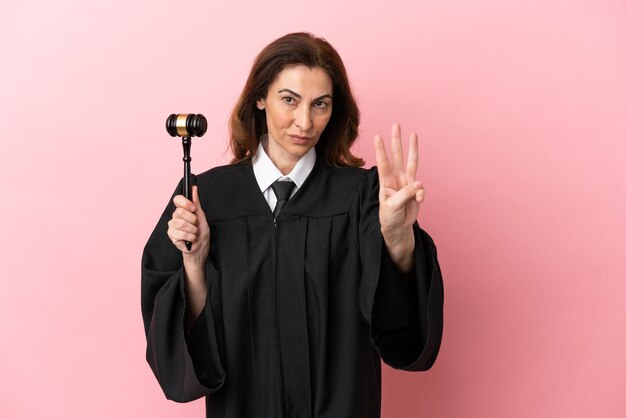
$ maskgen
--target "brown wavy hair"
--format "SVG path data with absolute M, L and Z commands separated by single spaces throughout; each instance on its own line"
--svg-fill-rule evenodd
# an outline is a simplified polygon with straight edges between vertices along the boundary
M 304 32 L 287 34 L 267 45 L 255 59 L 244 88 L 230 118 L 230 147 L 234 156 L 232 162 L 251 161 L 256 154 L 261 136 L 267 133 L 266 115 L 264 110 L 259 110 L 256 105 L 257 100 L 267 97 L 268 88 L 282 70 L 289 66 L 304 65 L 310 68 L 318 67 L 324 69 L 332 81 L 333 93 L 333 106 L 331 117 L 316 146 L 317 153 L 323 157 L 330 166 L 348 166 L 361 167 L 365 162 L 351 153 L 350 148 L 357 139 L 360 113 L 352 93 L 344 65 L 338 53 L 326 40 Z

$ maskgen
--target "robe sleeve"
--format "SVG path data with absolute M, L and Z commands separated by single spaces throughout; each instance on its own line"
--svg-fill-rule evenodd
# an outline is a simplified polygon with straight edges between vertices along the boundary
M 359 223 L 358 232 L 358 243 L 362 268 L 362 274 L 359 289 L 359 299 L 362 317 L 370 325 L 370 338 L 384 362 L 394 368 L 412 371 L 428 370 L 433 364 L 439 351 L 442 336 L 443 320 L 443 285 L 435 246 L 430 236 L 415 223 L 413 227 L 416 243 L 414 252 L 415 268 L 410 274 L 404 274 L 397 269 L 386 250 L 379 224 L 378 171 L 374 168 L 367 172 L 367 178 L 359 189 L 358 208 Z
M 183 270 L 181 253 L 171 242 L 167 234 L 168 223 L 175 208 L 170 198 L 170 203 L 166 208 L 144 249 L 142 260 L 141 293 L 141 306 L 147 342 L 146 358 L 167 398 L 179 402 L 187 402 L 209 394 L 221 387 L 226 379 L 219 353 L 217 339 L 218 334 L 213 315 L 215 307 L 211 303 L 211 298 L 207 296 L 206 304 L 191 332 L 186 331 L 186 307 Z M 211 294 L 211 283 L 219 283 L 219 273 L 212 261 L 208 259 L 206 269 L 207 280 Z M 181 194 L 181 184 L 175 194 Z

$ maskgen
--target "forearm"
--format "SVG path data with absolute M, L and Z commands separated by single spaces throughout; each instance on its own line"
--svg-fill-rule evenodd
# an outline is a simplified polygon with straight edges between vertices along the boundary
M 413 231 L 413 227 L 410 225 L 392 229 L 383 227 L 381 229 L 387 251 L 391 259 L 400 271 L 404 273 L 410 273 L 414 268 L 414 260 L 415 238 Z
M 204 264 L 200 264 L 186 260 L 185 258 L 184 263 L 185 294 L 187 303 L 187 319 L 188 329 L 192 328 L 205 306 L 208 289 L 205 276 L 205 268 Z

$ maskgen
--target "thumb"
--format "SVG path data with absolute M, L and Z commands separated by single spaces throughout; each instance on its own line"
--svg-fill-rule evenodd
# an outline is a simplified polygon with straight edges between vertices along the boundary
M 196 213 L 201 215 L 204 216 L 204 214 L 200 201 L 199 196 L 198 187 L 199 186 L 196 185 L 192 186 L 192 198 L 193 202 L 196 207 Z
M 389 196 L 386 202 L 391 209 L 397 210 L 406 205 L 407 202 L 414 199 L 416 194 L 417 190 L 414 184 L 410 183 Z

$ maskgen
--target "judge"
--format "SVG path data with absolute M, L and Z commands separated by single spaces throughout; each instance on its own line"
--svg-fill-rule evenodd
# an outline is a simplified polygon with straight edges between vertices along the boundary
M 442 331 L 443 288 L 434 243 L 415 221 L 424 198 L 424 187 L 416 178 L 418 155 L 416 134 L 411 133 L 405 162 L 399 125 L 392 126 L 389 155 L 380 136 L 374 138 L 377 168 L 362 169 L 363 161 L 349 151 L 358 135 L 359 114 L 341 58 L 329 42 L 305 33 L 293 33 L 275 40 L 258 55 L 230 120 L 232 164 L 214 168 L 197 176 L 191 201 L 182 197 L 180 184 L 146 245 L 142 260 L 142 310 L 147 340 L 147 360 L 167 398 L 181 403 L 204 397 L 209 417 L 380 417 L 381 359 L 393 368 L 414 371 L 430 369 L 438 354 Z M 188 251 L 184 241 L 193 243 Z

